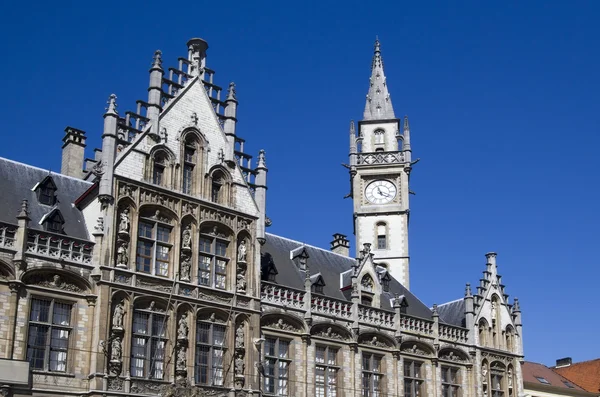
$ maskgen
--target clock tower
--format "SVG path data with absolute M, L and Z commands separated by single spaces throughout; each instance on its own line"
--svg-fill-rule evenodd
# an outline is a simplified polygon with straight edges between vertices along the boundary
M 350 126 L 350 159 L 351 193 L 354 203 L 354 228 L 357 250 L 361 250 L 364 244 L 369 244 L 376 263 L 388 269 L 393 276 L 409 289 L 409 261 L 408 238 L 409 204 L 409 175 L 411 168 L 410 130 L 407 116 L 403 122 L 395 115 L 384 72 L 379 40 L 376 40 L 366 103 L 362 120 L 358 122 L 358 132 L 353 121 Z

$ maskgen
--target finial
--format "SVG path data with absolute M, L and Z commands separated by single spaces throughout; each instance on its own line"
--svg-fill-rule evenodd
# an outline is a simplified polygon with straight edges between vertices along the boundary
M 154 54 L 152 67 L 162 69 L 162 51 L 160 50 L 156 50 Z
M 364 246 L 364 250 L 365 254 L 370 254 L 371 250 L 371 243 L 364 243 L 363 246 Z
M 465 293 L 465 297 L 472 297 L 471 287 L 470 283 L 468 283 L 466 284 Z
M 435 316 L 439 316 L 437 304 L 433 304 L 432 311 L 432 315 Z
M 514 299 L 513 308 L 513 312 L 520 312 L 520 306 L 518 298 L 515 297 Z
M 409 116 L 405 115 L 404 120 L 403 130 L 405 133 L 409 131 L 409 122 L 408 117 Z
M 23 199 L 21 203 L 21 207 L 19 213 L 18 212 L 18 217 L 27 217 L 29 213 L 28 208 L 28 200 L 24 199 Z
M 380 42 L 378 38 L 378 35 L 376 35 L 376 38 L 374 46 L 375 53 L 381 52 L 380 51 Z
M 259 152 L 258 160 L 258 164 L 257 168 L 266 168 L 265 151 L 266 150 L 262 149 Z
M 354 120 L 351 120 L 350 125 L 350 133 L 353 137 L 354 136 L 356 135 L 355 128 L 355 124 Z
M 111 114 L 118 115 L 117 106 L 116 101 L 117 97 L 115 94 L 111 94 L 107 103 L 108 105 L 108 107 L 106 109 L 106 114 Z
M 228 93 L 226 101 L 227 100 L 234 100 L 238 99 L 236 97 L 235 83 L 234 82 L 230 82 L 228 89 Z

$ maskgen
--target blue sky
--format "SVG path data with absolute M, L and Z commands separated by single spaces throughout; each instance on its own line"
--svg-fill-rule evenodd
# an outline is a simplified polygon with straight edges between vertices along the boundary
M 3 126 L 0 156 L 60 171 L 61 140 L 67 125 L 87 131 L 89 150 L 99 146 L 104 106 L 110 93 L 117 93 L 120 112 L 134 109 L 136 99 L 147 99 L 148 70 L 154 51 L 161 48 L 165 66 L 175 66 L 177 57 L 186 55 L 186 40 L 199 36 L 209 41 L 208 66 L 217 71 L 216 82 L 224 87 L 234 79 L 240 103 L 238 133 L 247 140 L 247 152 L 266 150 L 269 169 L 268 214 L 274 223 L 269 231 L 326 248 L 334 231 L 352 236 L 352 204 L 343 198 L 349 189 L 347 171 L 339 164 L 347 161 L 349 120 L 362 117 L 375 35 L 381 39 L 385 70 L 396 113 L 410 116 L 413 157 L 422 159 L 411 174 L 411 222 L 410 226 L 411 288 L 428 305 L 462 297 L 466 281 L 476 285 L 485 267 L 485 252 L 496 251 L 507 293 L 520 298 L 523 314 L 526 359 L 551 365 L 559 357 L 570 356 L 576 361 L 599 358 L 597 293 L 600 278 L 598 188 L 600 57 L 598 50 L 600 2 L 555 2 L 428 2 L 308 1 L 171 3 L 167 2 L 34 2 L 5 4 L 0 20 L 3 86 L 0 109 Z

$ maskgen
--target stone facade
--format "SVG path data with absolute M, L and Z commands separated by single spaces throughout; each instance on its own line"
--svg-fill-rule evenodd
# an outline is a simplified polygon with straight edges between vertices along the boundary
M 369 95 L 358 133 L 351 126 L 350 167 L 355 210 L 357 246 L 363 247 L 355 259 L 339 253 L 348 252 L 345 237 L 337 234 L 336 253 L 267 233 L 265 152 L 260 152 L 254 169 L 236 132 L 237 99 L 233 83 L 223 97 L 206 62 L 207 42 L 194 38 L 188 42 L 188 55 L 166 73 L 159 50 L 154 55 L 147 101 L 138 101 L 137 111 L 119 114 L 116 96 L 111 95 L 105 115 L 101 149 L 82 172 L 83 179 L 75 181 L 77 151 L 64 151 L 69 176 L 53 174 L 48 177 L 33 167 L 2 162 L 0 170 L 14 168 L 5 178 L 19 178 L 25 190 L 3 193 L 11 204 L 0 212 L 0 369 L 8 363 L 27 363 L 25 383 L 0 377 L 4 395 L 184 396 L 447 396 L 452 390 L 465 397 L 524 396 L 519 362 L 523 359 L 519 302 L 509 303 L 497 271 L 496 254 L 488 254 L 485 273 L 474 294 L 468 286 L 462 299 L 428 308 L 409 290 L 408 221 L 408 179 L 412 165 L 408 120 L 396 120 L 384 77 L 380 48 L 376 42 Z M 68 129 L 65 143 L 71 139 L 74 129 Z

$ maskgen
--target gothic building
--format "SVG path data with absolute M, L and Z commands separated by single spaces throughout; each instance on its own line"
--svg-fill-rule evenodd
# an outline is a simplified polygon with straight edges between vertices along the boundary
M 253 164 L 236 129 L 237 98 L 233 82 L 224 94 L 207 63 L 207 42 L 194 38 L 187 43 L 188 54 L 167 70 L 158 50 L 153 56 L 147 100 L 138 100 L 135 111 L 119 112 L 115 95 L 110 96 L 104 118 L 101 147 L 85 160 L 86 132 L 68 126 L 64 138 L 61 174 L 0 158 L 0 386 L 4 396 L 213 396 L 368 397 L 398 396 L 523 397 L 521 365 L 523 359 L 521 315 L 517 299 L 510 304 L 496 266 L 496 253 L 487 253 L 483 276 L 475 289 L 467 284 L 463 298 L 428 308 L 409 289 L 408 217 L 412 152 L 408 119 L 396 117 L 385 77 L 379 42 L 375 46 L 368 93 L 362 121 L 350 125 L 349 165 L 357 257 L 350 257 L 347 236 L 336 234 L 329 250 L 306 245 L 285 237 L 266 233 L 267 164 L 262 150 Z

